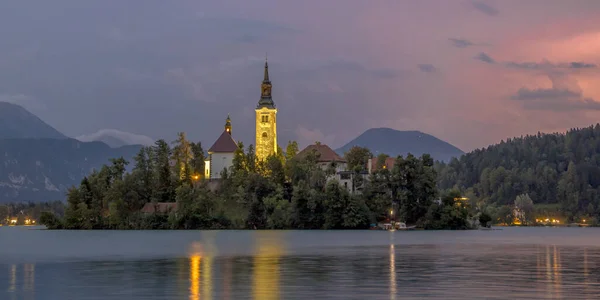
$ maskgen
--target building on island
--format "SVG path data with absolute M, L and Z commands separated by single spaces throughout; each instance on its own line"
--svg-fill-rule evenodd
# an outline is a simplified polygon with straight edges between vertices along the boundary
M 318 166 L 325 170 L 331 167 L 335 168 L 336 173 L 347 169 L 347 161 L 340 156 L 327 145 L 316 142 L 316 143 L 308 146 L 299 152 L 295 157 L 301 158 L 305 158 L 308 154 L 313 153 L 317 155 L 317 162 Z
M 230 117 L 228 115 L 223 132 L 215 142 L 208 150 L 208 156 L 205 162 L 205 178 L 210 179 L 221 179 L 221 172 L 225 169 L 229 169 L 233 164 L 234 153 L 238 149 L 238 145 L 232 137 L 232 129 Z
M 371 174 L 376 171 L 379 167 L 383 169 L 387 169 L 391 170 L 395 164 L 396 158 L 392 157 L 387 157 L 386 156 L 385 161 L 381 162 L 381 166 L 378 166 L 378 159 L 377 157 L 373 157 L 368 160 L 367 166 L 368 174 Z
M 256 115 L 255 123 L 256 127 L 255 146 L 255 152 L 258 160 L 264 160 L 270 155 L 276 154 L 278 149 L 277 140 L 276 116 L 277 109 L 271 95 L 272 85 L 269 76 L 268 62 L 265 60 L 264 71 L 264 76 L 261 85 L 261 97 L 255 109 Z M 231 121 L 228 115 L 225 126 L 225 129 L 221 135 L 208 151 L 208 156 L 205 162 L 204 178 L 213 180 L 221 178 L 221 172 L 225 169 L 229 170 L 233 163 L 234 152 L 238 149 L 238 145 L 232 137 L 231 126 Z
M 326 171 L 330 169 L 335 170 L 334 174 L 329 176 L 328 180 L 336 179 L 348 192 L 353 193 L 359 192 L 362 190 L 362 186 L 354 186 L 355 181 L 354 176 L 360 176 L 364 179 L 368 177 L 368 172 L 362 172 L 358 174 L 348 169 L 347 165 L 347 161 L 328 146 L 318 142 L 308 146 L 298 153 L 296 157 L 303 158 L 310 153 L 317 154 L 317 164 L 322 170 Z
M 271 94 L 272 85 L 269 78 L 268 62 L 265 60 L 264 71 L 264 77 L 261 86 L 261 97 L 255 110 L 256 114 L 256 125 L 255 148 L 256 157 L 259 161 L 263 161 L 270 155 L 278 153 L 276 120 L 277 110 Z

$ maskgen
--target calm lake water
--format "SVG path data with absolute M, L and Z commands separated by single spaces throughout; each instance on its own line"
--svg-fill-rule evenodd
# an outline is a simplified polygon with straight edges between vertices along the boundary
M 595 228 L 507 228 L 491 231 L 249 231 L 50 231 L 19 227 L 0 227 L 0 299 L 75 299 L 79 300 L 142 299 L 328 299 L 598 299 L 600 292 L 600 230 Z

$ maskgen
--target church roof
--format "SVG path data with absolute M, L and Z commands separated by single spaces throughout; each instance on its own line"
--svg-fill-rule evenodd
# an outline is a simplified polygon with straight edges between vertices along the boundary
M 208 152 L 211 153 L 217 152 L 224 153 L 231 153 L 235 152 L 238 148 L 237 144 L 229 133 L 225 130 L 215 142 L 209 149 Z
M 316 151 L 319 155 L 318 162 L 346 162 L 346 160 L 340 156 L 328 146 L 323 144 L 314 144 L 308 146 L 297 154 L 297 157 L 302 157 L 306 155 L 312 151 Z

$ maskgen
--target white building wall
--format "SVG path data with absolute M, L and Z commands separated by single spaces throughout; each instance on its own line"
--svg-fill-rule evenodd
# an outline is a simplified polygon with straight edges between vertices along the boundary
M 343 162 L 336 162 L 336 173 L 339 172 L 346 171 L 347 169 L 347 163 Z M 326 171 L 329 167 L 331 164 L 331 162 L 320 162 L 318 164 L 322 170 Z
M 225 169 L 229 169 L 233 163 L 234 153 L 211 153 L 210 174 L 210 179 L 221 179 L 221 172 Z

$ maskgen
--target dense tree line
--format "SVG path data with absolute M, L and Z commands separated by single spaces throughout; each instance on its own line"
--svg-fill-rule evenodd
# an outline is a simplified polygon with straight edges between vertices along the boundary
M 380 156 L 374 172 L 366 178 L 367 161 L 372 156 L 368 149 L 355 147 L 345 155 L 360 191 L 348 191 L 335 178 L 335 165 L 323 166 L 318 163 L 319 154 L 315 151 L 299 157 L 297 142 L 289 142 L 285 152 L 281 150 L 264 161 L 257 161 L 253 145 L 246 147 L 240 142 L 234 156 L 232 168 L 222 171 L 220 183 L 204 179 L 204 152 L 200 143 L 189 142 L 181 132 L 172 147 L 161 139 L 154 146 L 142 148 L 135 159 L 132 172 L 126 173 L 127 161 L 119 157 L 83 179 L 80 185 L 69 189 L 64 217 L 49 213 L 44 214 L 42 222 L 50 228 L 83 229 L 216 229 L 226 228 L 247 229 L 364 229 L 377 222 L 387 222 L 391 219 L 430 228 L 443 228 L 462 229 L 469 228 L 467 218 L 472 215 L 452 201 L 437 203 L 436 172 L 430 155 L 397 157 L 393 168 L 387 170 L 381 162 L 386 156 Z M 157 207 L 160 202 L 177 202 L 177 208 L 171 211 L 146 214 L 139 211 L 148 203 L 153 203 Z
M 29 219 L 32 220 L 39 221 L 43 212 L 51 212 L 62 217 L 65 208 L 64 203 L 60 201 L 54 201 L 54 202 L 32 203 L 34 202 L 26 203 L 16 203 L 0 204 L 0 225 L 10 225 L 10 220 L 17 219 L 17 225 L 25 225 L 25 220 Z
M 560 215 L 566 222 L 582 220 L 586 218 L 595 218 L 600 212 L 600 124 L 585 128 L 573 129 L 563 134 L 539 134 L 510 139 L 484 149 L 476 150 L 446 164 L 438 163 L 435 167 L 439 174 L 438 185 L 441 189 L 455 188 L 461 190 L 474 200 L 473 204 L 482 207 L 489 206 L 496 210 L 503 209 L 497 216 L 509 219 L 516 216 L 505 217 L 511 211 L 502 207 L 513 206 L 520 195 L 527 195 L 536 206 L 536 210 L 530 214 L 543 216 Z

